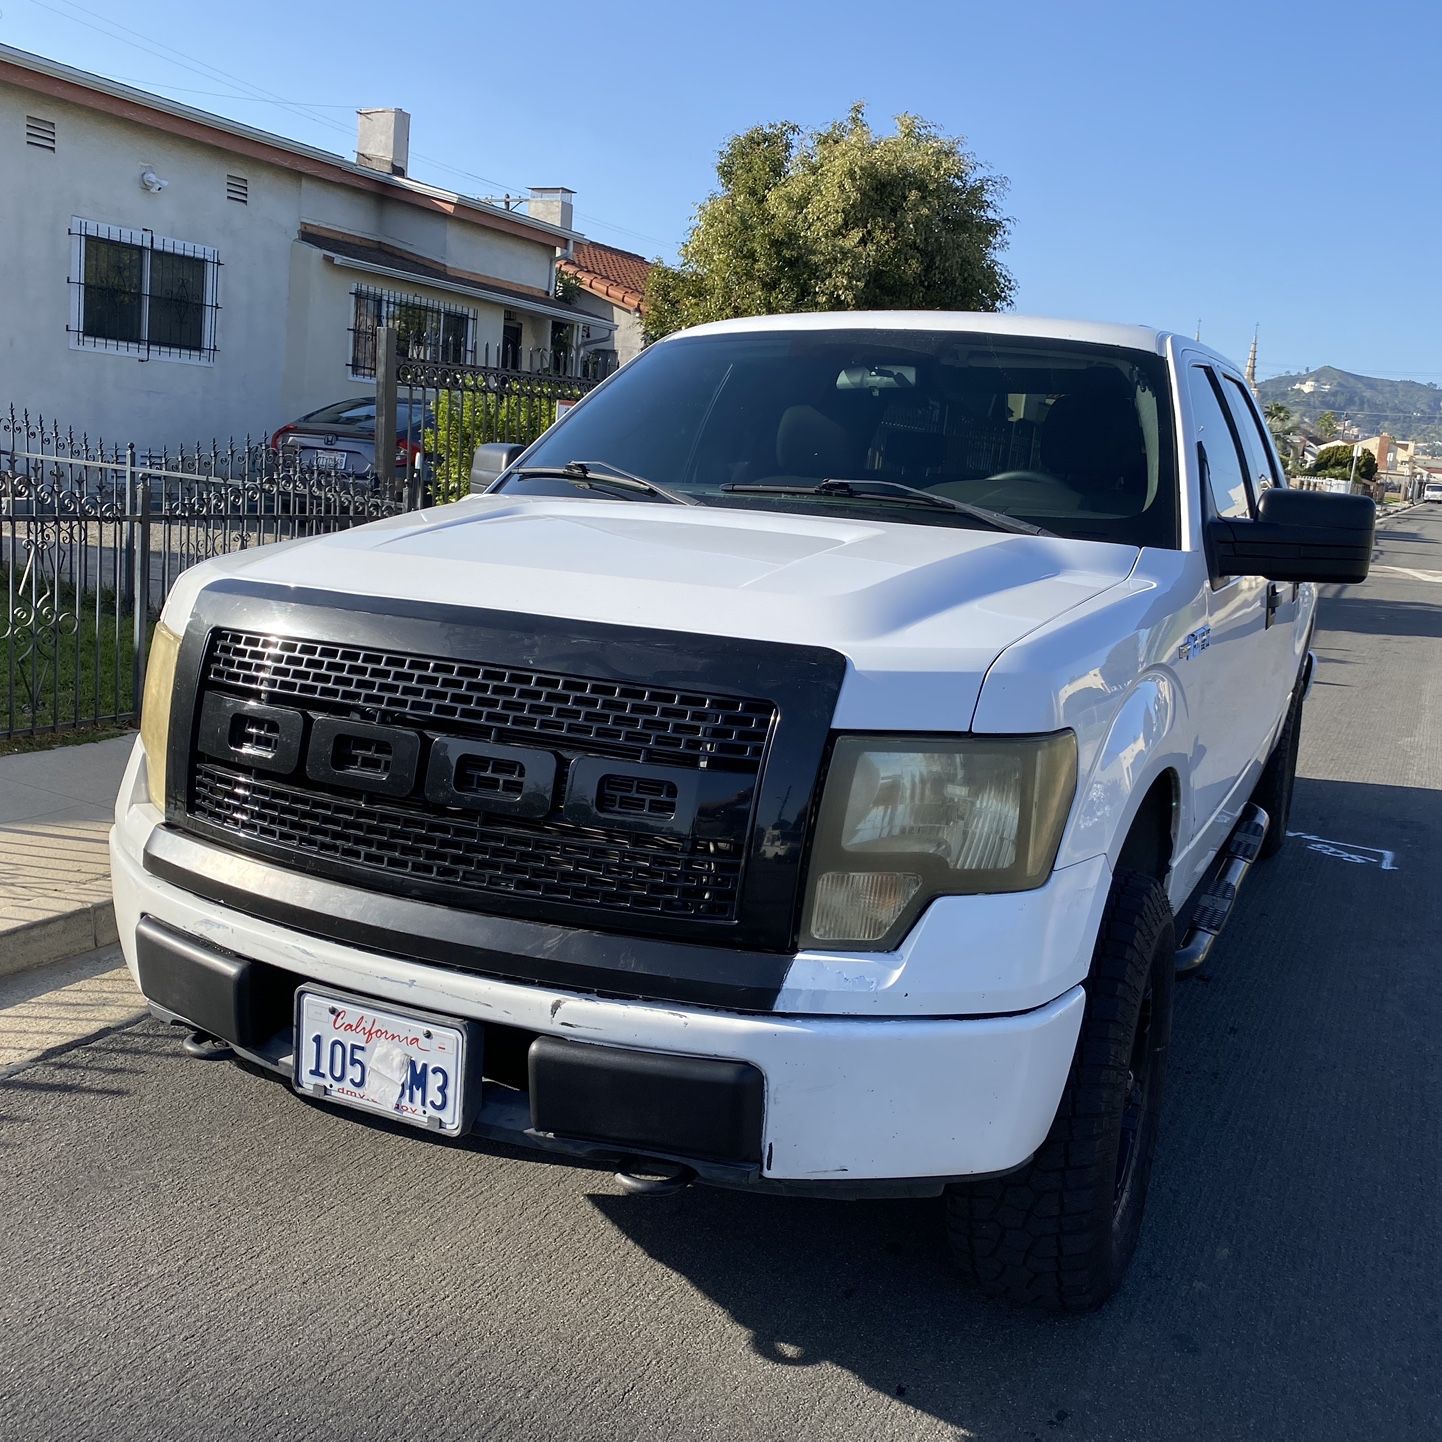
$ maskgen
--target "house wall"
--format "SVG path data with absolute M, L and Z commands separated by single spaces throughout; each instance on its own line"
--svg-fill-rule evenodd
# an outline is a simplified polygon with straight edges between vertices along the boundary
M 0 193 L 7 201 L 0 246 L 0 410 L 28 408 L 77 431 L 146 448 L 263 434 L 306 411 L 373 388 L 373 382 L 348 377 L 353 287 L 358 283 L 437 300 L 476 314 L 476 350 L 498 352 L 503 308 L 419 283 L 344 269 L 296 238 L 304 223 L 394 245 L 457 269 L 549 294 L 553 281 L 554 247 L 250 157 L 8 84 L 0 84 Z M 214 358 L 208 362 L 74 346 L 68 330 L 76 272 L 70 234 L 72 216 L 213 248 L 220 258 Z M 26 115 L 55 121 L 55 153 L 25 145 Z M 523 344 L 540 348 L 549 344 L 549 320 L 526 316 Z M 243 175 L 250 184 L 247 205 L 226 198 L 226 176 Z M 169 183 L 157 195 L 144 190 L 138 176 L 148 166 Z
M 447 308 L 470 311 L 474 317 L 473 333 L 477 356 L 483 357 L 488 345 L 493 358 L 500 350 L 504 308 L 406 279 L 384 276 L 338 264 L 309 243 L 290 242 L 290 333 L 283 390 L 289 410 L 282 421 L 350 396 L 373 392 L 373 381 L 350 377 L 353 289 L 358 285 L 428 300 Z
M 0 89 L 0 193 L 7 197 L 3 245 L 4 324 L 0 326 L 0 405 L 40 411 L 77 431 L 146 446 L 256 430 L 282 410 L 280 358 L 288 296 L 286 255 L 295 232 L 300 183 L 291 172 L 163 134 L 77 106 L 7 86 Z M 210 365 L 73 346 L 69 335 L 74 269 L 70 229 L 73 216 L 213 248 L 219 252 L 217 356 Z M 56 122 L 55 153 L 25 145 L 24 127 L 27 114 Z M 245 206 L 226 198 L 226 175 L 243 174 L 250 184 Z M 148 166 L 170 183 L 156 195 L 143 190 L 138 176 Z
M 617 329 L 608 344 L 616 350 L 618 363 L 623 364 L 634 357 L 644 346 L 643 322 L 639 314 L 615 304 L 578 286 L 573 302 L 577 307 L 587 313 L 615 323 Z

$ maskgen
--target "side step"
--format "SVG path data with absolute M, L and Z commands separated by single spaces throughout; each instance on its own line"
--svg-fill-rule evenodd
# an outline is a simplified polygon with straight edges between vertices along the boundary
M 1188 933 L 1176 956 L 1176 970 L 1179 975 L 1193 971 L 1202 966 L 1230 916 L 1242 884 L 1258 855 L 1270 824 L 1268 814 L 1254 803 L 1246 808 L 1219 855 L 1216 869 L 1196 903 Z

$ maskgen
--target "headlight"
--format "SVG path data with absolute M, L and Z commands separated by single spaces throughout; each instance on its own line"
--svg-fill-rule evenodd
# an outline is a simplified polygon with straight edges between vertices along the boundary
M 1076 743 L 1071 731 L 1040 737 L 971 737 L 952 740 L 845 735 L 835 743 L 820 810 L 810 866 L 803 942 L 854 948 L 892 944 L 931 898 L 938 895 L 1020 891 L 1040 886 L 1051 870 L 1076 785 Z
M 157 623 L 152 636 L 142 698 L 140 734 L 146 758 L 149 798 L 156 807 L 165 811 L 166 762 L 172 697 L 180 638 L 162 623 Z

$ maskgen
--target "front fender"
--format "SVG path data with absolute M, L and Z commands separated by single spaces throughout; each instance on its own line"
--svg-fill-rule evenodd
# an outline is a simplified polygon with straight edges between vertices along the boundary
M 1185 702 L 1174 677 L 1157 668 L 1142 675 L 1113 714 L 1102 744 L 1095 751 L 1088 772 L 1079 778 L 1077 800 L 1057 858 L 1058 867 L 1104 854 L 1113 869 L 1135 818 L 1154 781 L 1169 771 L 1181 778 L 1187 774 L 1187 749 L 1178 742 Z M 1172 815 L 1173 842 L 1185 826 L 1185 815 Z M 1187 803 L 1184 790 L 1179 800 L 1183 813 Z

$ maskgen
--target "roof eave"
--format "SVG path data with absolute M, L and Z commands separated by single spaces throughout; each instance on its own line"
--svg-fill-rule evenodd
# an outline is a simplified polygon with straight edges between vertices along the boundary
M 480 223 L 525 233 L 544 244 L 569 243 L 584 239 L 583 233 L 510 211 L 481 199 L 362 166 L 339 155 L 144 91 L 0 42 L 0 77 L 25 87 L 27 75 L 45 77 L 64 86 L 121 101 L 226 136 L 295 157 L 337 172 L 335 179 L 368 188 L 386 187 L 430 202 L 472 213 Z M 83 95 L 61 94 L 56 97 L 85 104 Z

